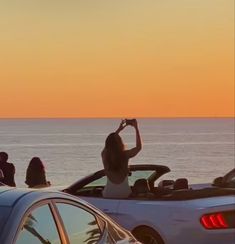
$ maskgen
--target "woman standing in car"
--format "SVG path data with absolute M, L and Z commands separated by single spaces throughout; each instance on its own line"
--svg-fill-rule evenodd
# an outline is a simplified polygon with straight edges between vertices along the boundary
M 107 136 L 105 143 L 105 147 L 102 152 L 102 159 L 106 176 L 107 176 L 107 182 L 105 187 L 103 191 L 103 197 L 110 198 L 126 198 L 132 193 L 128 181 L 128 160 L 138 154 L 142 147 L 141 139 L 136 118 L 131 120 L 122 120 L 117 130 Z M 133 127 L 135 129 L 136 137 L 136 145 L 133 149 L 126 150 L 121 137 L 120 137 L 119 133 L 128 125 Z

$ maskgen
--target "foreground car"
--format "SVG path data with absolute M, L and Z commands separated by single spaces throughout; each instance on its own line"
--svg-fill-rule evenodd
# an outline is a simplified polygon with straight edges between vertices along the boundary
M 89 244 L 100 243 L 137 243 L 137 242 L 130 233 L 119 226 L 99 211 L 84 201 L 61 192 L 56 192 L 40 190 L 20 189 L 5 187 L 0 187 L 0 243 L 3 244 L 76 244 L 84 243 Z
M 128 199 L 103 199 L 102 192 L 106 182 L 106 177 L 103 170 L 97 172 L 76 182 L 64 190 L 73 195 L 81 197 L 94 205 L 106 213 L 124 227 L 131 231 L 141 242 L 148 244 L 152 243 L 183 244 L 193 243 L 202 244 L 219 244 L 223 243 L 230 244 L 235 243 L 235 186 L 229 181 L 234 181 L 234 176 L 231 174 L 223 180 L 223 185 L 208 184 L 199 186 L 193 185 L 189 186 L 187 179 L 183 178 L 174 180 L 159 180 L 160 177 L 170 171 L 168 167 L 160 165 L 130 165 L 129 180 L 133 193 Z

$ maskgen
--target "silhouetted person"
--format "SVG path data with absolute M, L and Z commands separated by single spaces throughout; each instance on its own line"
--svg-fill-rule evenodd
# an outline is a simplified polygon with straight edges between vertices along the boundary
M 107 177 L 107 182 L 105 187 L 103 191 L 103 196 L 109 198 L 126 198 L 132 193 L 129 185 L 128 178 L 128 174 L 129 172 L 128 167 L 128 163 L 129 159 L 133 157 L 141 150 L 142 146 L 139 130 L 138 131 L 137 119 L 131 120 L 122 120 L 120 125 L 116 132 L 109 134 L 105 142 L 105 147 L 102 152 L 102 157 L 105 173 Z M 126 150 L 122 140 L 119 134 L 119 132 L 123 130 L 128 125 L 135 127 L 136 137 L 136 145 L 133 149 Z
M 46 175 L 45 168 L 40 158 L 38 157 L 33 157 L 30 162 L 27 169 L 26 174 L 26 179 L 25 183 L 31 188 L 39 188 L 46 187 L 50 186 L 50 182 L 46 180 Z
M 11 163 L 7 162 L 8 158 L 8 154 L 5 152 L 0 152 L 0 169 L 2 170 L 4 177 L 0 182 L 4 183 L 5 185 L 12 186 L 16 186 L 14 178 L 15 172 L 15 166 Z

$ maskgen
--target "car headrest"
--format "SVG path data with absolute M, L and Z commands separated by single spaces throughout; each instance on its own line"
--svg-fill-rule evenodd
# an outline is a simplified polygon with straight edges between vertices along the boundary
M 135 194 L 139 194 L 146 193 L 150 192 L 150 188 L 147 180 L 145 179 L 138 179 L 134 184 L 133 189 L 133 193 Z
M 174 190 L 189 189 L 188 182 L 189 181 L 185 178 L 180 178 L 176 180 L 174 184 Z

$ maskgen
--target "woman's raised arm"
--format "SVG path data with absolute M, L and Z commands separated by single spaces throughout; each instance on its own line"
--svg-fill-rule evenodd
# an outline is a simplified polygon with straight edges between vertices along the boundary
M 137 155 L 142 148 L 142 144 L 140 135 L 138 126 L 137 121 L 135 118 L 132 123 L 129 125 L 133 126 L 136 132 L 136 146 L 134 148 L 127 150 L 126 149 L 126 154 L 128 158 L 135 157 L 133 156 Z

